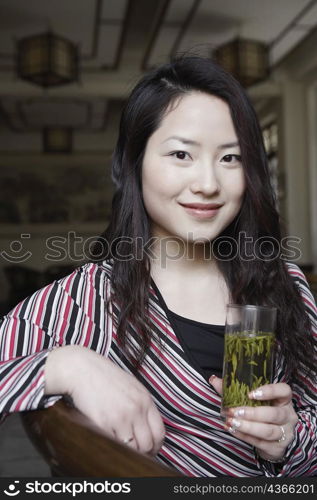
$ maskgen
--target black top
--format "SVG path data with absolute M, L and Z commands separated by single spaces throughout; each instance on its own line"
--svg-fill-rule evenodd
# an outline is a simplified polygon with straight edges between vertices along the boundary
M 190 364 L 208 381 L 211 375 L 214 374 L 220 377 L 222 376 L 222 370 L 224 347 L 224 335 L 225 327 L 221 325 L 215 325 L 203 323 L 180 316 L 169 309 L 161 293 L 153 279 L 151 277 L 151 284 L 155 291 L 161 306 L 164 310 L 180 343 L 181 344 Z
M 207 379 L 213 374 L 222 377 L 222 370 L 224 346 L 224 331 L 225 327 L 221 325 L 216 325 L 199 322 L 179 315 L 168 309 L 169 315 L 173 318 L 178 330 L 181 335 L 182 339 L 191 355 L 199 366 Z

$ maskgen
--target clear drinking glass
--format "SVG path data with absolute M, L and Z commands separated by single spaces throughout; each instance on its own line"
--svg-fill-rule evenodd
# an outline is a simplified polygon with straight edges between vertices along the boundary
M 228 304 L 227 309 L 224 344 L 223 381 L 223 391 L 221 413 L 224 416 L 228 408 L 240 406 L 250 406 L 269 405 L 269 401 L 250 400 L 248 396 L 250 392 L 261 386 L 272 382 L 275 340 L 276 308 L 261 306 Z

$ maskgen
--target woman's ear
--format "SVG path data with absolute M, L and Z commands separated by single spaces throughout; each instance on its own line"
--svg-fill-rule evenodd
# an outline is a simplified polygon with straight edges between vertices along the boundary
M 210 379 L 209 377 L 209 382 L 220 395 L 222 395 L 222 378 L 220 378 L 214 375 L 211 375 Z

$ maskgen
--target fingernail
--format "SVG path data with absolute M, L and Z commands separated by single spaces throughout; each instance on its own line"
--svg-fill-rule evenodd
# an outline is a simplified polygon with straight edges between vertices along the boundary
M 250 395 L 250 397 L 255 399 L 260 398 L 263 396 L 263 391 L 260 389 L 255 389 L 257 390 L 252 391 Z
M 238 409 L 234 411 L 234 415 L 235 417 L 239 417 L 244 416 L 245 412 L 245 409 L 241 408 L 242 409 Z
M 241 426 L 241 422 L 238 420 L 234 418 L 232 420 L 232 427 L 235 428 L 239 428 Z
M 213 382 L 216 377 L 217 379 L 216 375 L 212 374 L 214 375 L 211 375 L 209 379 L 209 383 L 212 383 Z

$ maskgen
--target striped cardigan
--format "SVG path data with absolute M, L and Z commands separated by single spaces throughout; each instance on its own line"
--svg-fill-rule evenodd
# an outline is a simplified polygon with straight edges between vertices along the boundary
M 153 331 L 157 333 L 163 346 L 153 337 L 150 348 L 140 370 L 139 379 L 150 392 L 162 416 L 166 430 L 166 438 L 156 460 L 179 470 L 187 476 L 206 477 L 226 476 L 245 477 L 262 476 L 308 476 L 317 475 L 317 386 L 302 376 L 292 385 L 294 406 L 299 418 L 293 442 L 288 447 L 285 462 L 281 468 L 257 458 L 254 448 L 224 430 L 220 412 L 221 398 L 196 369 L 190 363 L 169 318 L 166 306 L 155 291 L 155 286 L 151 286 L 149 310 Z M 0 327 L 0 415 L 3 420 L 8 413 L 50 407 L 62 396 L 44 396 L 44 367 L 48 353 L 56 347 L 71 344 L 78 344 L 94 350 L 110 359 L 124 370 L 130 371 L 131 366 L 118 345 L 116 331 L 118 308 L 116 302 L 110 302 L 110 315 L 106 309 L 106 302 L 110 295 L 110 280 L 112 260 L 99 264 L 89 263 L 77 269 L 70 275 L 43 288 L 17 305 L 2 321 Z M 315 304 L 303 274 L 295 264 L 288 264 L 288 269 L 298 286 L 310 318 L 314 334 L 317 335 Z M 283 381 L 283 358 L 277 364 L 276 381 Z M 136 336 L 133 324 L 129 323 L 129 342 L 135 342 Z

